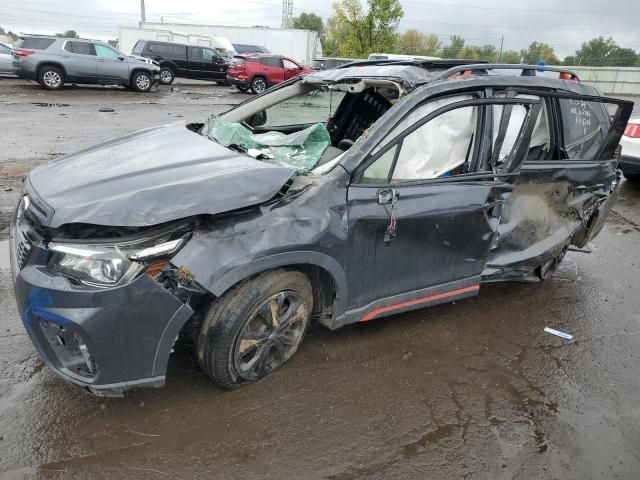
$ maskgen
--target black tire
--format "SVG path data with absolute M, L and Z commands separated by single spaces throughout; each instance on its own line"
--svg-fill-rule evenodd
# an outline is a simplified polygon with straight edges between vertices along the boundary
M 218 80 L 220 81 L 216 81 L 216 84 L 222 86 L 226 86 L 230 84 L 225 80 Z
M 53 66 L 45 66 L 40 69 L 38 76 L 38 80 L 41 85 L 46 89 L 51 90 L 58 90 L 62 88 L 64 84 L 64 73 L 59 67 Z
M 636 183 L 640 183 L 640 174 L 630 174 L 623 171 L 623 174 L 626 180 L 632 182 Z
M 245 86 L 236 85 L 236 87 L 239 91 L 243 92 L 243 93 L 248 91 L 249 89 L 249 87 Z
M 214 301 L 203 321 L 197 344 L 197 355 L 200 366 L 220 387 L 230 390 L 263 378 L 284 364 L 297 350 L 303 339 L 310 321 L 313 304 L 312 288 L 307 276 L 300 272 L 279 269 L 267 272 L 240 284 Z M 273 315 L 275 309 L 275 321 Z
M 138 71 L 133 74 L 131 78 L 131 88 L 136 91 L 141 92 L 149 92 L 153 85 L 153 80 L 150 73 L 143 71 Z
M 250 87 L 251 91 L 255 94 L 259 94 L 262 93 L 268 88 L 266 79 L 264 77 L 260 76 L 256 76 L 251 80 Z
M 172 68 L 165 66 L 163 66 L 160 71 L 159 78 L 160 83 L 163 85 L 169 85 L 173 83 L 175 79 L 175 73 Z

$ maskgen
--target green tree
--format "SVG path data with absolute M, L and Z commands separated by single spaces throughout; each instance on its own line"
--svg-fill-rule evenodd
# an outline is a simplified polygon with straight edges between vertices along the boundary
M 457 57 L 461 59 L 478 60 L 485 60 L 495 62 L 498 57 L 498 53 L 494 45 L 484 45 L 482 46 L 464 46 L 460 51 Z
M 636 65 L 639 60 L 637 53 L 632 48 L 623 48 L 617 45 L 615 41 L 610 37 L 606 39 L 602 36 L 590 40 L 582 44 L 580 49 L 576 50 L 574 63 L 578 65 L 601 66 L 631 66 Z
M 539 61 L 543 61 L 547 64 L 559 64 L 560 60 L 556 56 L 553 49 L 550 45 L 540 42 L 535 41 L 530 44 L 528 48 L 521 51 L 522 63 L 536 65 Z
M 465 44 L 465 40 L 460 36 L 456 35 L 452 35 L 450 38 L 450 43 L 443 48 L 442 53 L 442 57 L 451 59 L 460 58 L 459 56 Z
M 347 57 L 365 57 L 374 52 L 390 52 L 395 48 L 398 24 L 403 15 L 403 10 L 398 0 L 367 0 L 367 6 L 366 11 L 360 0 L 341 0 L 333 3 L 334 15 L 327 21 L 327 51 L 332 54 Z
M 503 52 L 500 61 L 502 63 L 512 64 L 516 64 L 521 63 L 522 56 L 520 52 L 512 50 L 508 50 Z
M 57 37 L 70 38 L 80 38 L 78 34 L 75 30 L 68 30 L 63 33 L 57 33 L 56 35 Z
M 309 30 L 317 32 L 321 39 L 324 35 L 324 25 L 323 21 L 321 17 L 313 13 L 306 13 L 302 12 L 299 16 L 293 18 L 291 22 L 291 28 Z
M 414 29 L 410 29 L 398 37 L 398 43 L 396 49 L 397 53 L 404 54 L 430 56 L 436 56 L 440 49 L 440 42 L 437 35 L 433 34 L 424 34 Z

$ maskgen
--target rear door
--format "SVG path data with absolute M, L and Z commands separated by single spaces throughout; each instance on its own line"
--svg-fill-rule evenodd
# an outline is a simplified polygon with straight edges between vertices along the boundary
M 189 78 L 203 78 L 204 74 L 204 66 L 203 47 L 189 46 L 188 49 L 189 54 L 189 58 L 187 76 Z
M 94 44 L 97 60 L 97 71 L 98 83 L 111 84 L 123 84 L 127 83 L 129 75 L 129 67 L 128 63 L 124 61 L 125 57 L 119 52 L 108 46 L 103 44 Z
M 513 193 L 504 206 L 504 214 L 498 229 L 498 235 L 488 262 L 487 278 L 517 277 L 535 274 L 544 276 L 549 266 L 561 259 L 569 245 L 583 246 L 599 232 L 610 209 L 616 198 L 619 178 L 616 149 L 632 108 L 632 103 L 610 98 L 546 92 L 508 90 L 493 94 L 500 97 L 537 98 L 543 101 L 543 114 L 535 127 L 531 144 L 518 176 L 515 180 Z M 494 137 L 500 127 L 494 122 Z
M 265 56 L 260 58 L 262 66 L 261 70 L 261 74 L 267 79 L 268 86 L 280 83 L 284 80 L 284 70 L 281 57 L 271 56 Z
M 521 165 L 540 107 L 540 100 L 480 98 L 481 92 L 473 95 L 458 95 L 429 101 L 417 107 L 396 126 L 355 172 L 348 190 L 347 217 L 349 252 L 347 270 L 351 311 L 346 322 L 365 320 L 402 310 L 476 294 L 502 211 L 501 207 L 513 188 L 511 181 Z M 521 109 L 524 113 L 511 128 L 516 134 L 516 141 L 503 149 L 498 162 L 488 168 L 491 139 L 486 125 L 487 113 L 494 104 Z
M 65 59 L 64 64 L 67 76 L 67 80 L 82 83 L 96 83 L 97 79 L 97 61 L 96 52 L 93 44 L 88 42 L 74 41 L 66 41 L 63 46 L 64 53 L 63 58 Z

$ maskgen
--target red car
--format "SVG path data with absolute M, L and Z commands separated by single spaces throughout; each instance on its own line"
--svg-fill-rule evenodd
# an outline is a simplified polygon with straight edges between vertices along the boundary
M 263 54 L 246 54 L 235 56 L 227 71 L 227 80 L 230 85 L 236 86 L 239 90 L 244 92 L 250 89 L 253 93 L 257 94 L 261 93 L 270 87 L 294 77 L 307 74 L 314 71 L 302 66 L 290 59 L 279 55 Z

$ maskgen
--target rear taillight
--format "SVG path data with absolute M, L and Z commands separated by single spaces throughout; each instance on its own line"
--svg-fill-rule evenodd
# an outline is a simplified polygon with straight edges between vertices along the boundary
M 628 124 L 625 129 L 624 134 L 624 136 L 634 138 L 640 138 L 640 124 Z
M 15 54 L 19 56 L 25 57 L 29 55 L 34 53 L 35 52 L 31 50 L 17 49 L 13 51 L 15 52 Z

